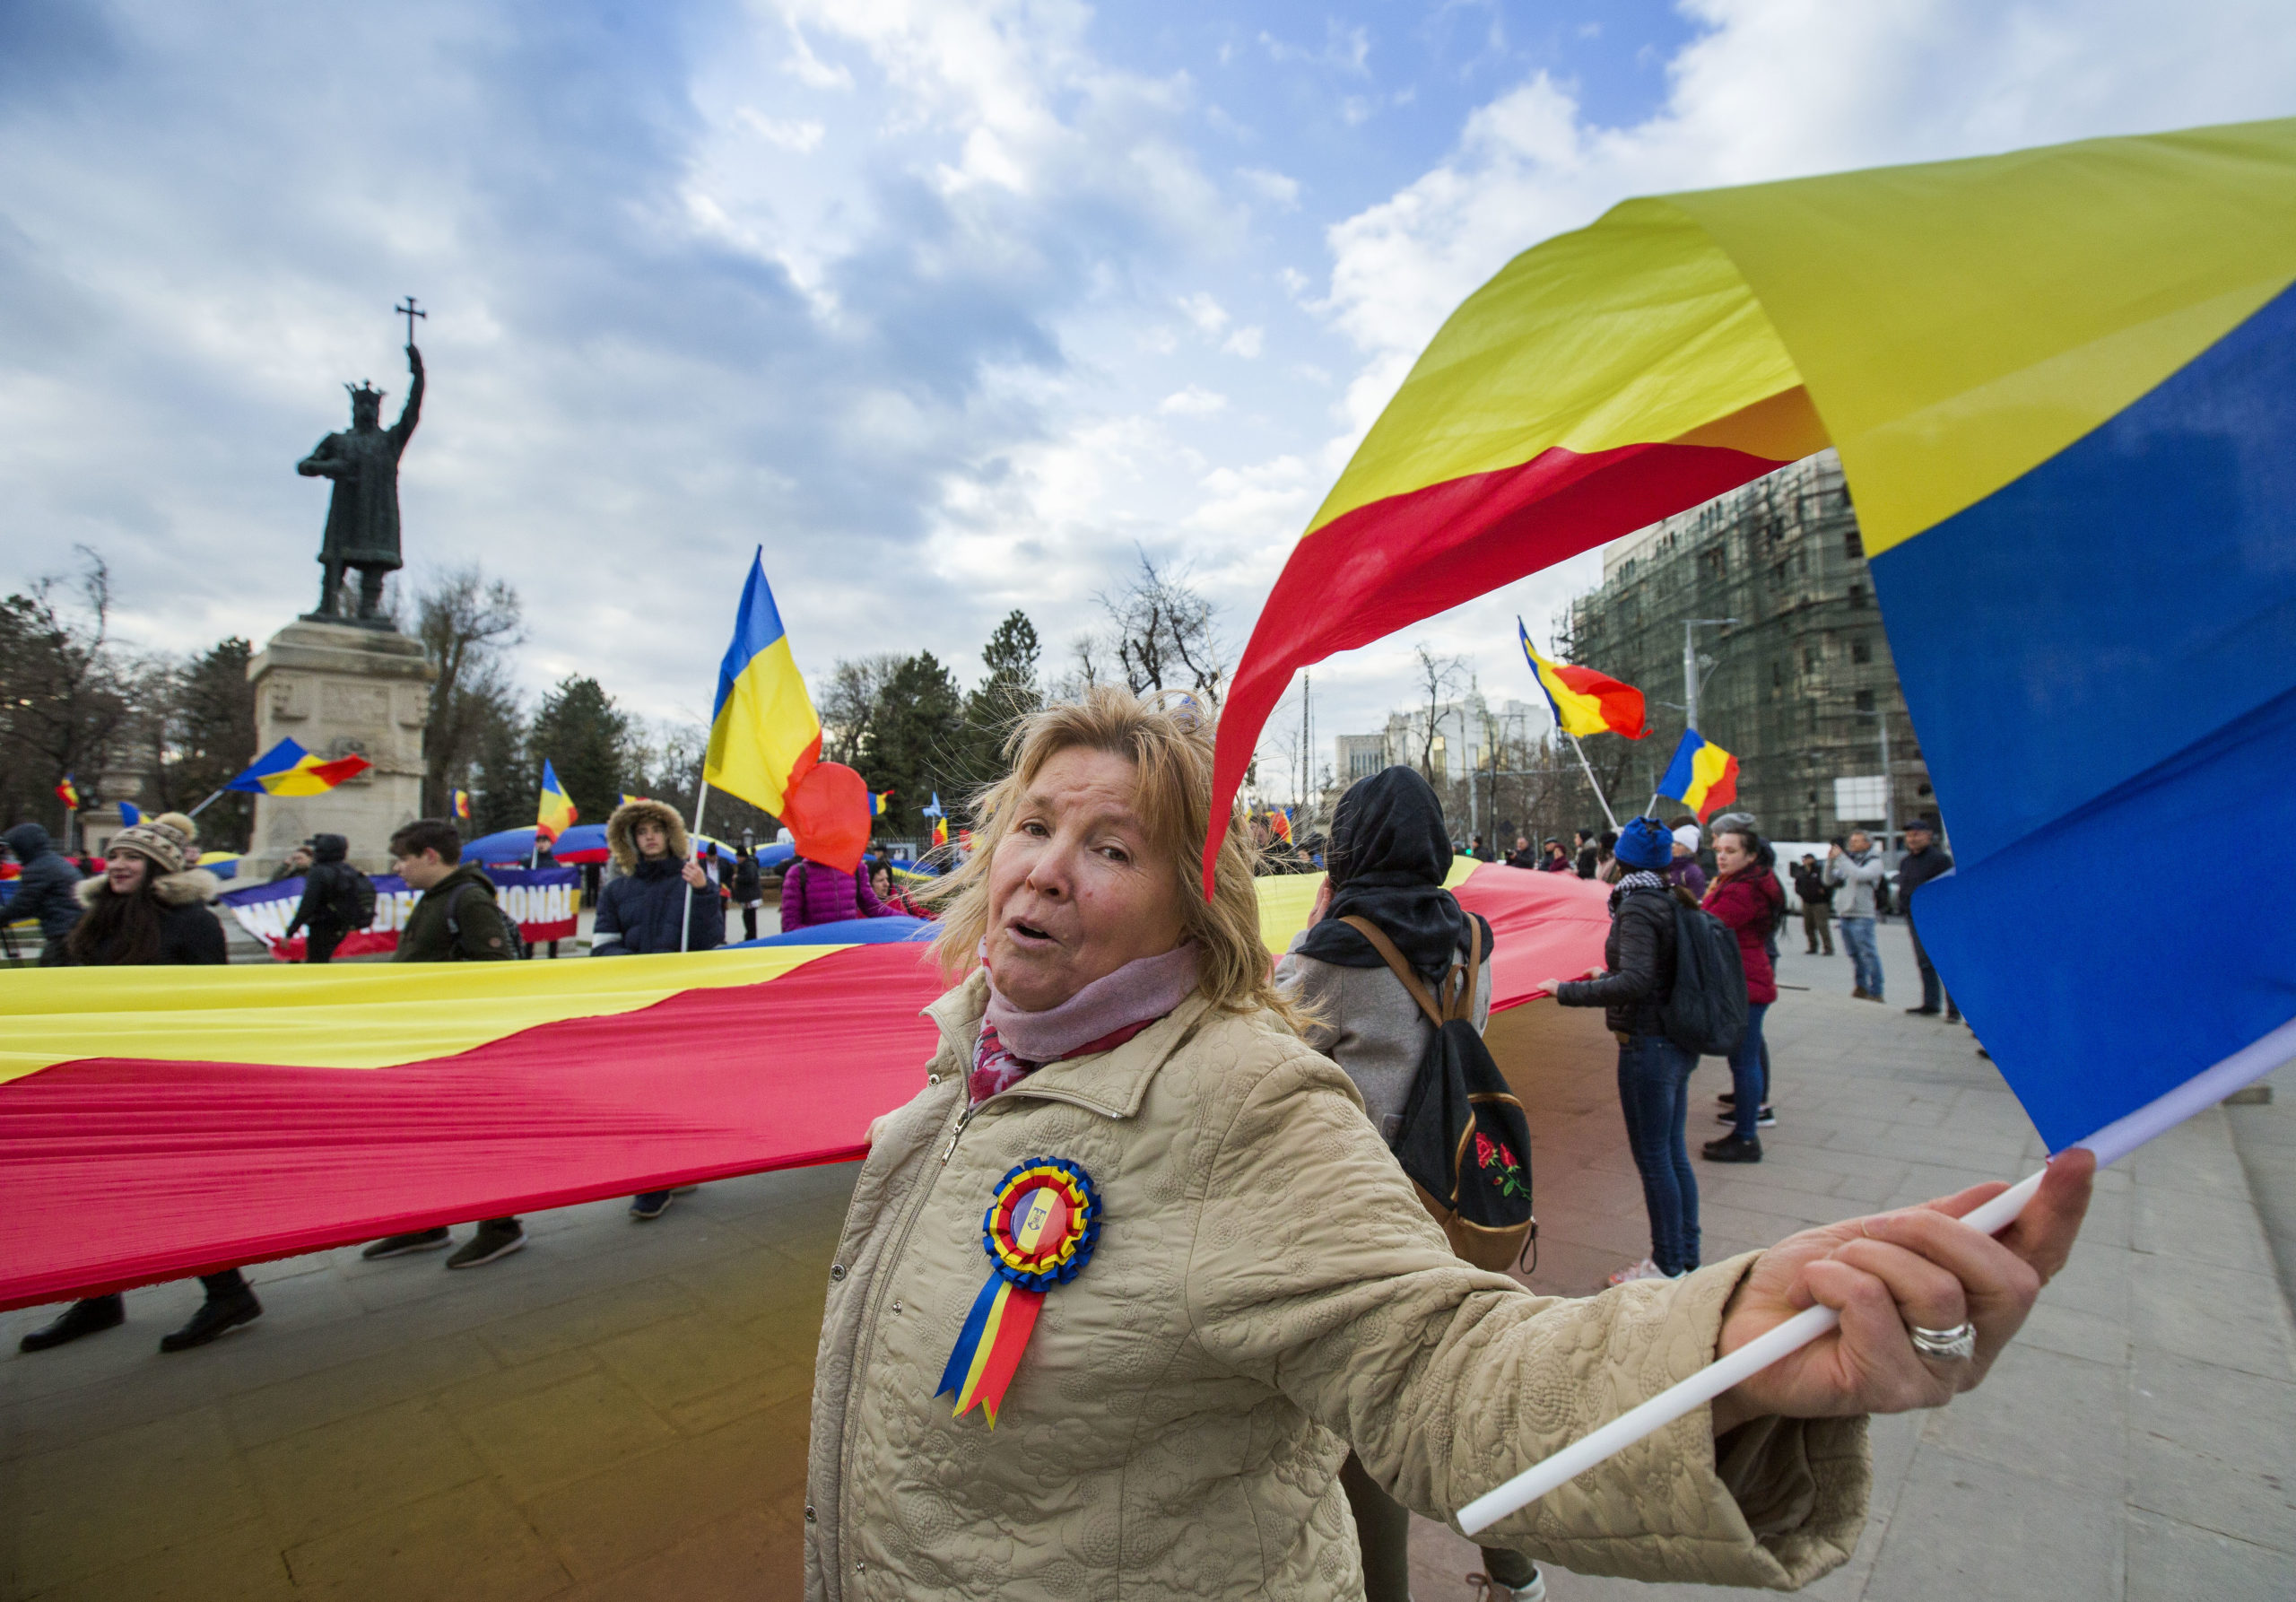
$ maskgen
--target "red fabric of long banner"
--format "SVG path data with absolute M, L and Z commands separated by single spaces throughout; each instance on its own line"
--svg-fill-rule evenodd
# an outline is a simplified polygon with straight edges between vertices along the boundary
M 917 1014 L 941 988 L 914 945 L 857 947 L 831 953 L 765 985 L 685 991 L 639 1012 L 545 1024 L 443 1059 L 370 1070 L 88 1058 L 48 1068 L 0 1091 L 0 1159 L 11 1181 L 11 1201 L 0 1213 L 0 1309 L 208 1272 L 413 1229 L 535 1210 L 749 1172 L 858 1158 L 868 1121 L 921 1089 L 936 1031 Z

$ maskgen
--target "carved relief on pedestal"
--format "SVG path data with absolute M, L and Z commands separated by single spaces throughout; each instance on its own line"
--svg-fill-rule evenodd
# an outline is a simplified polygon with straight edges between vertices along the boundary
M 274 672 L 269 675 L 266 687 L 268 714 L 272 718 L 281 720 L 301 720 L 310 717 L 309 681 L 300 677 Z
M 428 721 L 430 689 L 427 684 L 402 684 L 396 688 L 396 721 L 404 728 L 421 728 Z
M 330 679 L 322 684 L 321 704 L 323 718 L 331 723 L 387 724 L 391 718 L 391 687 L 386 684 Z

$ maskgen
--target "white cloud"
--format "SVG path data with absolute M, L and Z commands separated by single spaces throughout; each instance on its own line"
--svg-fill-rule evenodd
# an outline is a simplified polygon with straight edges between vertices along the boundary
M 1283 210 L 1296 210 L 1300 205 L 1300 186 L 1298 180 L 1281 172 L 1267 169 L 1239 168 L 1236 175 L 1246 187 L 1267 201 Z
M 1158 406 L 1159 412 L 1168 415 L 1208 416 L 1224 410 L 1228 403 L 1226 396 L 1192 384 L 1182 390 L 1168 396 Z
M 1176 303 L 1203 335 L 1208 338 L 1217 337 L 1230 320 L 1228 313 L 1209 292 L 1200 292 L 1178 298 Z
M 814 52 L 793 19 L 787 27 L 792 50 L 782 65 L 782 70 L 807 86 L 818 90 L 849 91 L 855 86 L 851 72 L 841 65 L 825 64 Z
M 796 153 L 807 153 L 818 148 L 825 137 L 825 125 L 814 119 L 778 119 L 769 118 L 752 108 L 744 107 L 735 115 L 738 122 L 770 144 Z
M 1239 326 L 1222 344 L 1222 353 L 1237 355 L 1248 359 L 1257 359 L 1262 353 L 1265 338 L 1265 330 L 1257 326 Z

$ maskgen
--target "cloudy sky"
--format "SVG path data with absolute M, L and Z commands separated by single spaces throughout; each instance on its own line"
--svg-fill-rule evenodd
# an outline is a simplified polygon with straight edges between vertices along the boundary
M 415 292 L 432 389 L 402 475 L 408 553 L 415 570 L 475 559 L 519 584 L 532 616 L 528 687 L 579 669 L 655 717 L 704 713 L 750 548 L 760 543 L 802 666 L 819 676 L 841 655 L 929 647 L 970 678 L 987 631 L 1017 605 L 1061 656 L 1137 547 L 1192 574 L 1239 644 L 1290 544 L 1413 356 L 1452 306 L 1512 254 L 1631 195 L 2296 112 L 2296 39 L 2283 0 L 1555 0 L 1549 4 L 1089 6 L 1054 0 L 653 0 L 263 5 L 0 3 L 0 585 L 67 568 L 83 543 L 112 562 L 126 634 L 164 649 L 271 632 L 312 603 L 326 490 L 291 466 L 346 414 L 342 381 L 373 377 L 394 416 L 406 380 L 393 301 Z M 1598 571 L 1589 556 L 1318 670 L 1318 736 L 1373 727 L 1407 695 L 1413 643 L 1469 655 L 1493 698 L 1526 693 L 1510 618 L 1542 623 Z

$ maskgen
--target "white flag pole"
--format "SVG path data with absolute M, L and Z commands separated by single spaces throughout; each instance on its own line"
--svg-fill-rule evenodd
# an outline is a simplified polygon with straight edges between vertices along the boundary
M 1578 736 L 1563 731 L 1577 753 L 1593 790 L 1613 831 L 1619 829 L 1617 820 L 1609 806 L 1607 801 L 1586 756 Z
M 691 831 L 694 840 L 689 841 L 689 854 L 680 866 L 682 878 L 685 866 L 691 863 L 691 848 L 699 840 L 708 787 L 705 762 L 702 777 L 698 783 Z M 681 953 L 690 951 L 691 917 L 693 889 L 691 880 L 686 880 L 681 934 Z
M 1459 1509 L 1457 1523 L 1470 1537 L 1836 1328 L 1839 1316 L 1831 1309 L 1817 1307 L 1804 1311 Z M 2208 1070 L 2075 1145 L 2092 1151 L 2100 1168 L 2291 1060 L 2296 1060 L 2296 1020 L 2292 1020 Z M 2013 1223 L 2039 1187 L 2043 1175 L 2037 1172 L 1959 1221 L 1990 1235 Z

